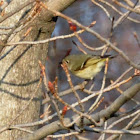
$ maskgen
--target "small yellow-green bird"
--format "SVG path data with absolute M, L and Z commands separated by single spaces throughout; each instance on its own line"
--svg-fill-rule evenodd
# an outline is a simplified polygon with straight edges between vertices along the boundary
M 68 68 L 72 73 L 73 74 L 77 76 L 78 77 L 86 79 L 93 79 L 101 70 L 105 64 L 106 59 L 109 58 L 109 59 L 114 58 L 114 56 L 108 55 L 102 56 L 86 54 L 78 54 L 74 55 L 70 55 L 64 58 L 62 62 L 66 64 Z

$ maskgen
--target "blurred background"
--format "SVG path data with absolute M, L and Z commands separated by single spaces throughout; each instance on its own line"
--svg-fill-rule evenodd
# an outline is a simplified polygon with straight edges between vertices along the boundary
M 57 40 L 50 43 L 48 54 L 48 58 L 46 64 L 46 69 L 47 75 L 50 81 L 54 81 L 55 77 L 58 76 L 59 84 L 59 91 L 63 91 L 70 88 L 65 73 L 61 67 L 61 61 L 66 55 L 69 50 L 71 54 L 76 54 L 81 53 L 77 47 L 72 43 L 72 39 L 82 48 L 88 53 L 101 54 L 101 51 L 90 51 L 84 48 L 75 36 L 71 38 Z M 102 36 L 106 38 L 110 38 L 111 26 L 112 22 L 106 15 L 104 11 L 99 7 L 93 3 L 89 0 L 78 0 L 63 12 L 63 13 L 70 17 L 71 17 L 86 26 L 89 26 L 94 20 L 97 23 L 91 28 L 97 32 Z M 138 63 L 140 62 L 140 48 L 133 33 L 136 32 L 140 40 L 140 23 L 135 23 L 127 19 L 126 18 L 123 22 L 114 29 L 113 34 L 111 41 L 112 43 L 116 43 L 116 46 L 124 52 L 133 62 Z M 130 67 L 122 57 L 118 55 L 118 56 L 109 62 L 109 67 L 107 75 L 106 84 L 105 88 L 110 84 L 110 80 L 114 81 L 124 72 Z M 74 33 L 70 29 L 67 21 L 59 17 L 54 31 L 52 37 Z M 110 105 L 120 94 L 116 89 L 111 91 L 104 94 L 104 100 L 95 112 L 99 111 Z M 79 35 L 85 43 L 94 48 L 100 47 L 104 44 L 94 36 L 89 33 L 85 32 Z M 100 90 L 104 73 L 103 69 L 95 78 L 94 80 L 89 82 L 90 83 L 86 86 L 87 90 L 94 81 L 94 86 L 93 91 Z M 127 83 L 120 87 L 121 90 L 124 91 L 135 83 L 140 82 L 140 77 L 137 76 Z M 102 3 L 101 4 L 107 9 L 111 17 L 115 17 L 114 18 L 116 22 L 120 15 L 109 7 Z M 126 111 L 130 109 L 137 104 L 132 101 L 127 102 L 120 110 L 120 112 Z M 74 96 L 71 94 L 63 97 L 65 101 L 71 104 L 77 101 Z M 97 139 L 101 134 L 89 133 L 82 134 L 87 138 L 92 139 Z M 85 79 L 77 78 L 71 74 L 73 85 L 76 85 L 83 82 Z M 95 99 L 94 98 L 84 104 L 85 109 L 87 109 L 94 103 Z M 109 0 L 107 2 L 114 5 L 117 9 L 124 13 L 128 11 L 127 10 L 116 5 Z M 133 139 L 138 140 L 139 136 L 126 135 L 121 139 Z M 129 16 L 140 21 L 140 15 L 131 12 Z M 119 129 L 124 127 L 129 121 L 127 119 L 124 123 L 118 124 L 115 129 Z M 78 90 L 79 96 L 80 94 L 81 99 L 89 95 Z M 130 71 L 124 78 L 125 79 L 134 74 L 134 70 Z M 117 118 L 113 118 L 108 121 L 108 125 L 112 123 Z M 138 94 L 133 98 L 139 100 L 140 98 L 140 94 Z M 72 116 L 71 112 L 69 111 L 66 116 Z M 109 52 L 114 53 L 114 51 L 109 48 Z M 136 0 L 132 1 L 136 3 Z M 121 1 L 123 4 L 127 4 Z M 79 30 L 78 26 L 76 30 Z M 106 139 L 107 137 L 110 135 L 106 135 Z

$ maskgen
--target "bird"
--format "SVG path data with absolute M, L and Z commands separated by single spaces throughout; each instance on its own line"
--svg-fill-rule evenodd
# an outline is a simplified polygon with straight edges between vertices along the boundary
M 116 56 L 106 55 L 102 56 L 98 55 L 84 54 L 75 54 L 73 55 L 69 55 L 64 58 L 62 62 L 66 64 L 69 71 L 76 76 L 84 79 L 88 79 L 92 80 L 102 69 L 105 64 L 105 62 L 107 58 L 110 59 L 114 58 Z

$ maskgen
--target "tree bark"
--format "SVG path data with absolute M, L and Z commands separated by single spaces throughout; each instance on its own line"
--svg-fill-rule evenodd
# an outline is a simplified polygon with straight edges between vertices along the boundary
M 10 124 L 15 124 L 26 123 L 35 121 L 39 119 L 40 106 L 41 96 L 42 98 L 41 85 L 36 93 L 38 83 L 40 76 L 40 69 L 38 63 L 39 59 L 44 65 L 46 60 L 48 47 L 48 43 L 45 44 L 42 44 L 34 46 L 28 45 L 18 46 L 12 51 L 4 58 L 0 62 L 1 73 L 0 74 L 0 95 L 1 93 L 0 100 L 0 126 L 1 128 Z M 30 26 L 32 30 L 26 38 L 25 40 L 32 40 L 30 41 L 45 39 L 50 38 L 55 26 L 55 22 L 51 21 L 53 14 L 45 9 L 42 10 L 40 16 L 35 19 L 28 27 L 21 32 L 16 35 L 10 42 L 15 42 L 20 40 L 20 39 Z M 64 10 L 66 8 L 76 0 L 50 0 L 48 1 L 44 1 L 47 6 L 53 9 L 60 11 Z M 27 134 L 18 130 L 8 130 L 1 133 L 0 136 L 0 140 L 5 140 L 16 139 L 20 136 L 24 136 Z M 20 16 L 25 10 L 25 9 L 4 21 L 3 25 L 9 26 L 12 20 L 12 24 L 14 24 L 18 21 Z M 24 1 L 15 0 L 7 7 L 7 11 L 11 6 L 12 10 L 14 6 L 17 7 Z M 32 101 L 28 107 L 19 117 L 15 118 L 22 110 L 28 103 L 30 99 L 35 93 L 35 95 Z M 1 55 L 5 54 L 11 47 L 12 46 L 6 47 L 2 50 Z M 16 19 L 18 16 L 18 20 Z M 11 120 L 16 119 L 13 121 Z

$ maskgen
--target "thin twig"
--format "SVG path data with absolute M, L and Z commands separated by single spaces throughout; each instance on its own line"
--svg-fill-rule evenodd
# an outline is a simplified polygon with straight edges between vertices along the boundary
M 53 10 L 49 8 L 47 8 L 48 10 L 54 13 L 58 16 L 62 17 L 67 20 L 70 21 L 75 24 L 81 28 L 94 35 L 100 40 L 106 44 L 110 46 L 108 47 L 110 47 L 121 55 L 126 61 L 126 62 L 132 66 L 137 69 L 140 69 L 140 65 L 138 65 L 131 61 L 127 55 L 126 57 L 126 54 L 121 50 L 115 46 L 109 41 L 93 30 L 92 30 L 89 28 L 84 26 L 75 20 L 57 11 Z

